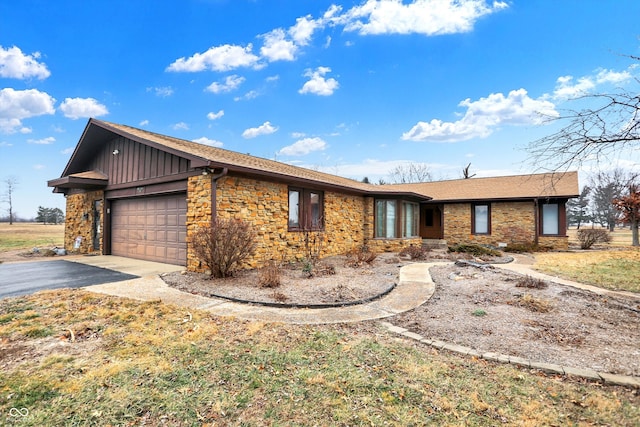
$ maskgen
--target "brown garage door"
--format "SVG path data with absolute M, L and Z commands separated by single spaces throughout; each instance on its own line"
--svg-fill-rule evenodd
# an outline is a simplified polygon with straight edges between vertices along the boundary
M 111 251 L 113 255 L 180 265 L 186 265 L 186 195 L 183 193 L 178 195 L 117 200 L 113 201 L 111 205 Z

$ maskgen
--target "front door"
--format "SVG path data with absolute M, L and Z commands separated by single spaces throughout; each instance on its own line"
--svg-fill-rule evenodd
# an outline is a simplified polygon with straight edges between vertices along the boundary
M 420 237 L 427 239 L 443 239 L 443 210 L 441 205 L 422 205 L 420 217 Z

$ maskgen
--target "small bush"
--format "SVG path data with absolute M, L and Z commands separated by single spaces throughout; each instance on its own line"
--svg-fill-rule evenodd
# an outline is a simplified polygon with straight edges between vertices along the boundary
M 531 277 L 532 276 L 525 276 L 517 281 L 515 287 L 521 287 L 535 289 L 544 289 L 548 287 L 548 284 L 544 280 Z
M 485 310 L 481 309 L 477 309 L 470 313 L 474 316 L 479 317 L 485 316 L 487 313 Z
M 463 253 L 467 253 L 477 257 L 484 256 L 500 256 L 503 254 L 499 251 L 483 246 L 478 245 L 462 244 L 458 244 L 453 246 L 449 247 L 449 252 Z
M 258 281 L 260 286 L 266 288 L 275 288 L 281 285 L 281 281 L 282 275 L 281 267 L 276 261 L 270 260 L 259 270 Z
M 506 247 L 502 249 L 504 252 L 513 253 L 521 253 L 542 252 L 546 252 L 551 251 L 552 247 L 540 245 L 532 242 L 533 243 L 520 243 L 510 244 Z
M 255 234 L 250 224 L 244 221 L 236 219 L 215 219 L 211 225 L 197 229 L 192 238 L 192 246 L 195 254 L 204 265 L 209 268 L 211 276 L 217 278 L 231 277 L 240 267 L 242 263 L 254 254 L 256 249 Z
M 587 249 L 591 248 L 594 244 L 599 243 L 607 243 L 611 241 L 611 237 L 609 232 L 605 229 L 581 229 L 577 231 L 577 238 L 580 244 L 580 249 Z
M 402 249 L 398 254 L 402 257 L 407 257 L 412 260 L 424 260 L 428 258 L 429 249 L 425 248 L 421 246 L 415 246 L 411 245 Z
M 540 298 L 535 297 L 530 294 L 526 294 L 519 298 L 518 305 L 527 309 L 533 312 L 544 313 L 550 312 L 553 308 L 552 303 L 548 300 Z
M 361 247 L 353 249 L 346 254 L 347 259 L 346 264 L 349 267 L 355 268 L 360 267 L 366 264 L 370 265 L 376 258 L 377 254 L 373 252 L 366 246 Z

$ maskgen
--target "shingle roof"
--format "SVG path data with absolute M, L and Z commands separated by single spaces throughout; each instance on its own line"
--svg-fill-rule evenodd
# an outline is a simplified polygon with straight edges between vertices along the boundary
M 578 173 L 573 171 L 561 173 L 551 173 L 464 179 L 408 184 L 387 185 L 382 187 L 394 187 L 401 191 L 412 191 L 429 196 L 438 201 L 486 200 L 517 199 L 533 198 L 574 197 L 579 197 Z
M 101 179 L 106 177 L 95 175 L 94 171 L 80 172 L 85 160 L 94 150 L 81 149 L 84 140 L 92 135 L 107 132 L 114 133 L 190 159 L 192 164 L 198 167 L 227 168 L 231 171 L 317 185 L 323 187 L 331 187 L 362 194 L 412 196 L 418 199 L 440 201 L 488 200 L 558 197 L 577 197 L 579 193 L 577 172 L 568 172 L 561 174 L 538 174 L 485 178 L 477 178 L 409 184 L 377 185 L 363 183 L 355 180 L 224 149 L 205 145 L 128 126 L 95 119 L 90 119 L 83 135 L 63 174 L 68 177 Z M 50 181 L 50 186 L 56 186 L 57 182 L 67 178 Z
M 262 158 L 215 147 L 208 146 L 194 142 L 171 137 L 124 125 L 92 119 L 94 123 L 122 134 L 127 134 L 139 139 L 157 144 L 180 152 L 189 154 L 210 162 L 212 167 L 227 167 L 232 170 L 261 174 L 268 174 L 300 180 L 312 181 L 322 185 L 332 185 L 361 192 L 406 193 L 404 190 L 396 188 L 383 189 L 377 186 L 360 182 L 355 180 Z M 410 189 L 409 193 L 414 193 Z

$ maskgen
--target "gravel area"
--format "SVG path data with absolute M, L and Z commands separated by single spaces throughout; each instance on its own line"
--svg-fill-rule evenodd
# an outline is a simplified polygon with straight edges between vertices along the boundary
M 603 296 L 551 282 L 542 282 L 495 267 L 456 266 L 432 267 L 431 272 L 437 290 L 428 302 L 417 308 L 385 320 L 431 339 L 437 339 L 470 347 L 483 352 L 490 351 L 517 356 L 540 362 L 545 362 L 618 374 L 640 376 L 640 303 L 637 299 Z M 284 269 L 282 286 L 274 288 L 264 288 L 258 285 L 258 272 L 245 272 L 231 279 L 211 280 L 204 275 L 172 273 L 162 277 L 170 286 L 202 295 L 216 294 L 226 297 L 271 303 L 320 304 L 350 302 L 373 297 L 385 291 L 397 281 L 399 269 L 410 262 L 393 254 L 381 254 L 372 264 L 357 268 L 345 267 L 345 257 L 333 257 L 327 262 L 335 267 L 336 274 L 306 278 L 300 269 Z M 424 261 L 443 261 L 443 256 Z

